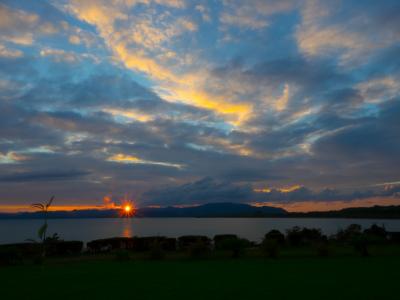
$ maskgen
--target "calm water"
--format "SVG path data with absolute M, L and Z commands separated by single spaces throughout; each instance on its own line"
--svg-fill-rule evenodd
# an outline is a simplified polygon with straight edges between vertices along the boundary
M 372 224 L 385 225 L 388 231 L 400 231 L 400 220 L 356 219 L 307 219 L 281 218 L 277 219 L 261 218 L 167 218 L 153 218 L 113 219 L 57 219 L 49 220 L 49 234 L 56 232 L 65 240 L 81 240 L 86 242 L 95 239 L 119 236 L 143 236 L 160 235 L 172 237 L 177 237 L 188 234 L 213 236 L 217 234 L 233 233 L 253 241 L 260 241 L 265 233 L 272 229 L 284 231 L 294 226 L 320 228 L 326 235 L 336 233 L 338 229 L 346 227 L 350 224 L 355 223 L 362 225 L 364 229 Z M 21 242 L 29 238 L 36 238 L 38 229 L 43 222 L 39 220 L 0 220 L 0 244 Z

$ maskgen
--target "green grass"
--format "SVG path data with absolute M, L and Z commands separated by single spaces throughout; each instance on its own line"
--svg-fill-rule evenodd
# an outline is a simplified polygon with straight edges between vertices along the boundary
M 387 256 L 366 258 L 356 257 L 313 258 L 283 258 L 275 260 L 265 259 L 221 259 L 192 261 L 188 260 L 148 261 L 143 260 L 122 262 L 107 260 L 68 262 L 54 262 L 41 266 L 27 265 L 0 268 L 0 299 L 156 299 L 325 299 L 399 299 L 398 282 L 400 266 L 400 257 Z

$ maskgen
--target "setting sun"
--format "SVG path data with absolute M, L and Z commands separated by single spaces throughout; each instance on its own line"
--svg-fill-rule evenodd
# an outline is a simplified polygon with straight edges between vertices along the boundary
M 124 208 L 124 209 L 126 213 L 130 213 L 132 209 L 133 208 L 129 205 L 125 205 Z
M 132 217 L 134 215 L 135 209 L 134 205 L 130 202 L 126 203 L 123 203 L 120 207 L 121 210 L 120 215 L 126 217 Z

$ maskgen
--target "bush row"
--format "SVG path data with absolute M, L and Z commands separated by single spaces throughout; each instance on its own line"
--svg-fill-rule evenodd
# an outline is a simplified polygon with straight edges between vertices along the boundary
M 61 256 L 73 255 L 77 255 L 81 253 L 83 248 L 83 241 L 57 241 L 45 244 L 29 242 L 30 243 L 21 243 L 0 245 L 0 265 L 20 263 L 24 259 L 32 259 L 34 260 L 39 259 L 43 249 L 43 247 L 45 248 L 46 256 L 52 257 Z
M 294 227 L 284 234 L 277 230 L 272 230 L 265 235 L 262 242 L 258 245 L 246 239 L 240 238 L 236 235 L 232 234 L 216 235 L 212 240 L 206 236 L 196 235 L 182 236 L 176 239 L 161 236 L 145 237 L 134 237 L 130 238 L 120 237 L 94 240 L 87 243 L 87 250 L 91 253 L 97 253 L 113 251 L 125 251 L 118 254 L 121 258 L 128 256 L 125 252 L 149 252 L 151 258 L 162 258 L 166 252 L 179 251 L 186 251 L 193 257 L 204 256 L 213 249 L 220 251 L 229 251 L 232 257 L 239 257 L 244 253 L 245 249 L 258 246 L 267 257 L 278 257 L 281 247 L 296 247 L 313 245 L 321 256 L 329 255 L 329 243 L 352 245 L 357 252 L 364 256 L 368 255 L 368 245 L 393 242 L 400 242 L 399 234 L 387 232 L 384 227 L 374 225 L 363 231 L 360 225 L 352 224 L 347 228 L 330 237 L 323 235 L 319 229 Z M 83 251 L 83 241 L 70 241 L 54 240 L 43 245 L 39 243 L 27 243 L 0 245 L 0 264 L 12 264 L 27 258 L 36 258 L 45 246 L 46 256 L 55 256 L 78 255 Z

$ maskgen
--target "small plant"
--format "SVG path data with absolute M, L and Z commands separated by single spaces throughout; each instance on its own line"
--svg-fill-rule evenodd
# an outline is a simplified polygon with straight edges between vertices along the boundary
M 37 263 L 41 263 L 45 257 L 46 255 L 46 243 L 50 242 L 51 241 L 58 240 L 59 238 L 57 234 L 55 234 L 51 237 L 47 237 L 48 222 L 48 211 L 55 197 L 53 195 L 48 202 L 43 204 L 41 203 L 35 203 L 31 205 L 34 208 L 38 209 L 38 211 L 43 213 L 44 219 L 44 224 L 39 228 L 38 233 L 39 242 L 40 242 L 42 246 L 41 249 L 40 257 L 38 257 L 36 261 Z M 29 240 L 35 242 L 37 241 L 35 240 Z

